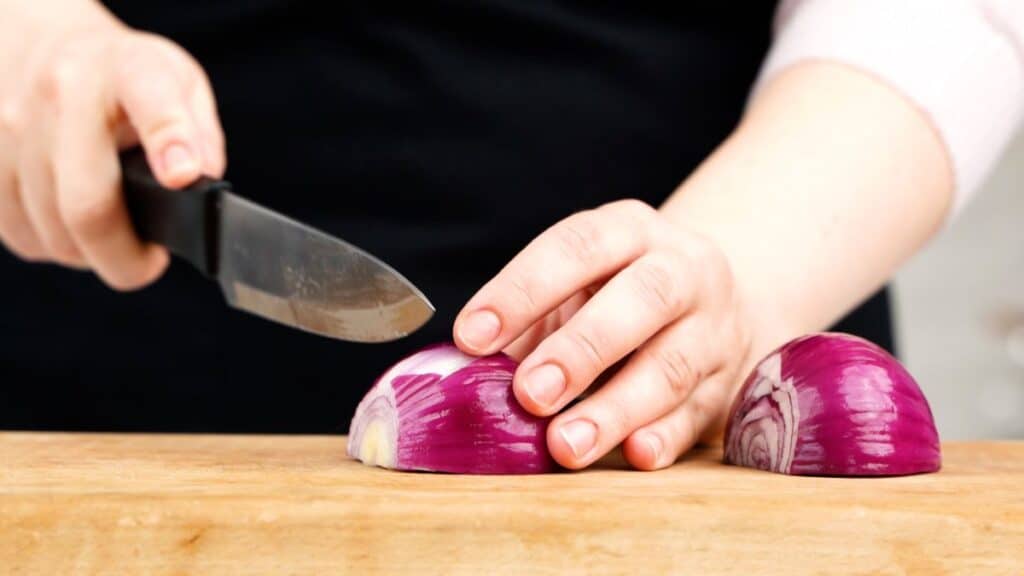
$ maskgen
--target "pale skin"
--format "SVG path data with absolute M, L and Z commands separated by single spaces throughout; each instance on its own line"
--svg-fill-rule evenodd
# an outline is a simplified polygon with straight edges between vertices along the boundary
M 945 148 L 925 116 L 899 94 L 869 76 L 839 65 L 822 62 L 796 66 L 773 79 L 754 97 L 739 127 L 657 208 L 627 199 L 575 214 L 541 234 L 472 297 L 456 319 L 453 339 L 467 353 L 485 354 L 503 350 L 522 360 L 514 381 L 515 396 L 526 409 L 538 415 L 556 415 L 548 429 L 548 447 L 557 462 L 573 470 L 586 467 L 618 445 L 634 468 L 650 470 L 667 466 L 700 441 L 718 437 L 731 397 L 755 362 L 788 338 L 824 329 L 874 291 L 940 227 L 952 201 L 953 177 Z M 92 270 L 114 289 L 134 289 L 154 281 L 168 265 L 166 251 L 140 242 L 132 233 L 120 195 L 117 150 L 140 141 L 159 180 L 177 188 L 204 174 L 221 175 L 225 166 L 224 140 L 207 78 L 187 53 L 166 40 L 127 29 L 91 0 L 0 1 L 0 191 L 0 241 L 25 260 L 53 262 Z
M 664 468 L 702 439 L 720 436 L 730 400 L 755 363 L 777 346 L 804 333 L 825 329 L 875 290 L 940 227 L 952 199 L 953 177 L 943 144 L 923 115 L 902 97 L 872 78 L 838 65 L 817 63 L 798 66 L 774 79 L 754 99 L 741 125 L 657 210 L 624 201 L 572 216 L 543 233 L 471 299 L 455 323 L 456 340 L 466 350 L 482 354 L 503 348 L 523 361 L 514 379 L 516 397 L 531 413 L 554 414 L 587 388 L 597 374 L 627 355 L 626 364 L 592 395 L 555 417 L 548 429 L 548 447 L 558 462 L 572 469 L 585 467 L 622 442 L 625 458 L 638 469 Z M 546 396 L 544 382 L 532 370 L 551 363 L 565 378 L 565 392 Z M 478 310 L 496 338 L 484 346 L 470 322 Z M 588 299 L 598 277 L 611 278 Z
M 134 235 L 121 199 L 117 150 L 141 142 L 158 179 L 168 187 L 183 187 L 203 173 L 220 176 L 225 168 L 224 140 L 210 86 L 200 66 L 182 49 L 166 39 L 128 29 L 93 0 L 0 0 L 0 155 L 0 239 L 9 250 L 24 260 L 55 263 L 94 271 L 111 287 L 124 290 L 141 287 L 158 278 L 169 262 L 165 249 L 141 243 Z

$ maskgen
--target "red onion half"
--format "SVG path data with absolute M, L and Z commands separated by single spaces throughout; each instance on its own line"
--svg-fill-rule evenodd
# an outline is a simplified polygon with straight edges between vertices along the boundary
M 821 333 L 798 338 L 784 345 L 759 363 L 747 379 L 731 409 L 725 436 L 725 462 L 733 464 L 794 475 L 857 476 L 892 476 L 937 471 L 941 465 L 939 438 L 928 402 L 916 382 L 900 363 L 883 349 L 861 338 L 839 333 Z
M 512 392 L 512 378 L 518 363 L 502 353 L 480 358 L 466 355 L 451 344 L 438 344 L 421 350 L 398 362 L 378 379 L 357 407 L 349 433 L 348 454 L 366 464 L 401 470 L 480 474 L 527 474 L 548 472 L 555 466 L 546 447 L 546 428 L 549 419 L 532 416 L 521 407 Z

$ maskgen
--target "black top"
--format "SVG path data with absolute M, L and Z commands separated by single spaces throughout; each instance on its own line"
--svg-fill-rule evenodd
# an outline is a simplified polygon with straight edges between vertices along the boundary
M 217 286 L 178 261 L 156 285 L 129 295 L 109 291 L 94 277 L 49 266 L 30 266 L 0 255 L 0 297 L 7 307 L 0 320 L 0 428 L 208 431 L 344 432 L 356 403 L 377 374 L 402 355 L 423 344 L 449 338 L 453 317 L 469 296 L 542 229 L 574 211 L 630 196 L 658 205 L 733 128 L 768 44 L 773 1 L 734 3 L 601 3 L 584 1 L 492 0 L 473 2 L 326 2 L 270 0 L 117 1 L 107 3 L 128 24 L 168 36 L 192 52 L 211 76 L 228 139 L 230 179 L 241 194 L 346 239 L 383 258 L 421 287 L 439 309 L 433 320 L 413 337 L 386 345 L 349 344 L 296 332 L 225 307 Z M 888 310 L 881 294 L 839 327 L 891 347 Z

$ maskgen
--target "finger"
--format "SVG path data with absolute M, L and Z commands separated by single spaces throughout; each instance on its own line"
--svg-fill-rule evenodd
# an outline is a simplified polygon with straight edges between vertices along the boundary
M 34 232 L 24 209 L 20 195 L 17 181 L 13 170 L 0 167 L 0 241 L 14 254 L 25 261 L 40 261 L 44 259 L 47 253 L 41 242 Z
M 560 329 L 540 343 L 518 368 L 514 382 L 515 394 L 525 409 L 539 415 L 552 414 L 589 386 L 600 374 L 640 346 L 669 323 L 677 319 L 693 305 L 696 287 L 686 272 L 687 264 L 682 256 L 670 251 L 656 251 L 642 256 L 614 277 L 596 294 Z M 666 353 L 671 362 L 678 359 Z
M 623 444 L 623 453 L 628 462 L 635 468 L 642 470 L 653 470 L 668 467 L 698 443 L 702 434 L 728 405 L 728 378 L 722 373 L 703 382 L 689 397 L 686 402 L 659 419 L 637 430 L 628 437 Z
M 515 340 L 505 347 L 502 351 L 513 358 L 520 362 L 528 356 L 546 336 L 552 333 L 556 330 L 558 325 L 555 318 L 559 313 L 556 311 L 538 321 Z
M 598 280 L 610 276 L 643 253 L 649 244 L 650 223 L 654 221 L 654 209 L 638 201 L 622 201 L 570 216 L 544 232 L 528 245 L 469 301 L 455 321 L 454 336 L 457 344 L 469 353 L 486 354 L 502 348 L 575 293 Z
M 200 176 L 203 168 L 201 134 L 193 115 L 190 99 L 190 82 L 195 81 L 179 71 L 182 66 L 166 48 L 154 40 L 144 38 L 129 43 L 122 49 L 114 82 L 116 98 L 146 151 L 148 160 L 158 180 L 165 186 L 178 189 L 192 182 Z
M 38 131 L 23 143 L 23 149 L 18 158 L 18 175 L 20 198 L 26 214 L 34 232 L 42 242 L 47 254 L 47 258 L 69 267 L 84 268 L 86 263 L 74 240 L 64 224 L 59 212 L 51 163 L 46 146 L 43 141 L 53 123 L 49 121 L 40 121 Z
M 587 291 L 583 291 L 574 295 L 554 311 L 539 320 L 511 343 L 502 350 L 521 362 L 548 336 L 562 326 L 585 305 L 592 294 Z
M 590 397 L 557 416 L 548 427 L 548 445 L 553 457 L 564 466 L 571 468 L 585 467 L 620 443 L 635 430 L 656 420 L 680 405 L 705 378 L 716 373 L 721 363 L 713 348 L 714 339 L 710 338 L 706 323 L 693 317 L 684 319 L 661 332 L 633 354 L 622 369 Z
M 120 193 L 120 171 L 117 153 L 116 136 L 111 129 L 118 105 L 104 89 L 105 85 L 101 77 L 83 69 L 82 74 L 75 81 L 76 91 L 60 102 L 61 116 L 56 135 L 55 168 L 58 207 L 65 226 L 88 263 L 107 285 L 122 290 L 138 288 L 155 280 L 167 266 L 168 258 L 165 250 L 156 246 L 143 244 L 136 237 Z
M 17 163 L 15 159 L 14 132 L 20 130 L 18 118 L 20 114 L 11 104 L 0 109 L 0 241 L 14 254 L 23 260 L 36 261 L 43 260 L 47 252 L 34 232 L 23 205 L 17 178 Z
M 224 175 L 226 168 L 226 156 L 224 136 L 216 106 L 214 95 L 208 79 L 197 64 L 195 70 L 196 77 L 190 91 L 190 105 L 193 119 L 198 127 L 200 144 L 202 155 L 202 172 L 206 175 L 219 178 Z

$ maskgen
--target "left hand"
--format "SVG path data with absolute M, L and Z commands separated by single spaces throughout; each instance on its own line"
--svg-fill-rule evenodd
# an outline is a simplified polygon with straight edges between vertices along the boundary
M 624 200 L 570 216 L 538 236 L 469 301 L 454 322 L 455 341 L 465 352 L 482 355 L 502 350 L 522 361 L 514 377 L 514 394 L 525 409 L 539 416 L 553 415 L 583 393 L 607 370 L 611 377 L 598 390 L 553 419 L 546 434 L 550 454 L 565 468 L 583 468 L 622 443 L 624 456 L 635 468 L 650 470 L 669 466 L 722 420 L 735 391 L 750 348 L 749 328 L 727 260 L 714 243 L 683 228 L 641 201 Z

